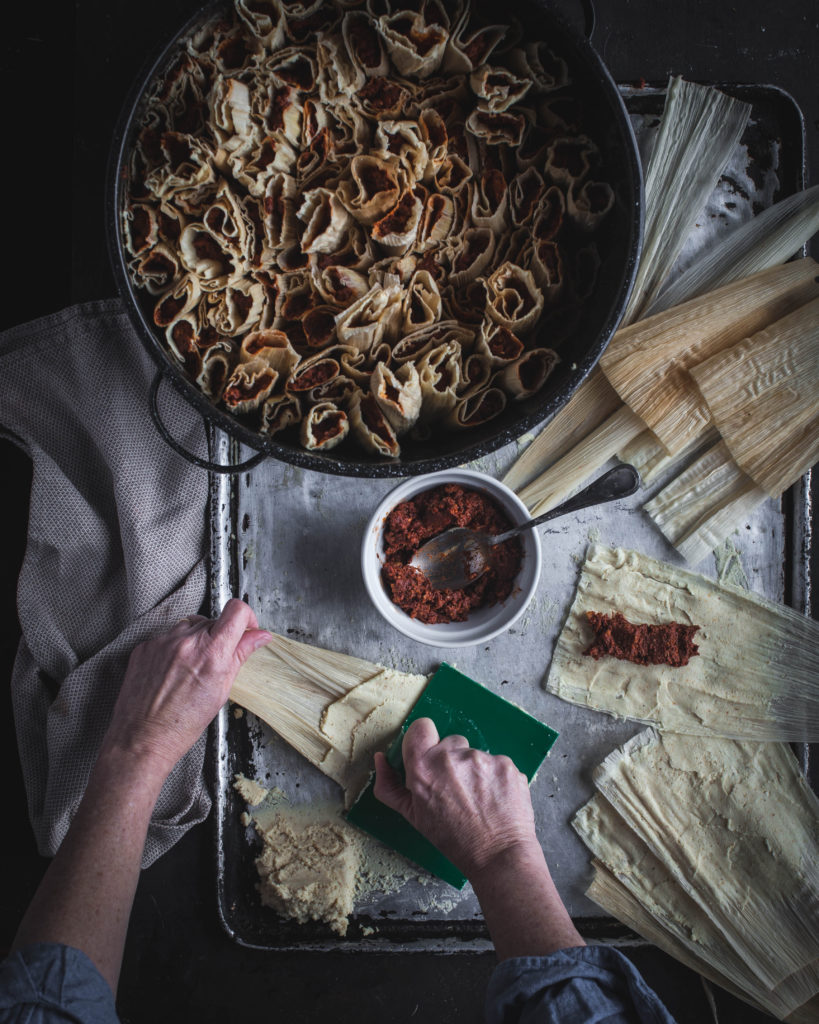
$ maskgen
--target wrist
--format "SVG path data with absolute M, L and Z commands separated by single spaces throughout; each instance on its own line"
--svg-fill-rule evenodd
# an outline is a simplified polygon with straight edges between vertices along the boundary
M 489 883 L 495 884 L 498 879 L 508 876 L 512 877 L 525 875 L 540 874 L 550 877 L 542 849 L 536 837 L 532 836 L 514 842 L 494 852 L 474 865 L 467 875 L 475 891 Z
M 132 795 L 143 794 L 155 801 L 171 769 L 151 751 L 134 746 L 122 744 L 106 736 L 102 743 L 92 775 L 92 781 L 99 781 L 108 789 L 122 789 Z

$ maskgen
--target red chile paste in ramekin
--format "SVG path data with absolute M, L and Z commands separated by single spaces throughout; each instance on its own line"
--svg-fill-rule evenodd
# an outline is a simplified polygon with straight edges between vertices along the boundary
M 387 516 L 383 536 L 385 560 L 382 570 L 382 579 L 393 602 L 412 617 L 428 624 L 435 624 L 464 621 L 473 610 L 505 600 L 511 592 L 522 562 L 522 549 L 518 537 L 491 548 L 489 569 L 474 582 L 458 590 L 434 590 L 421 572 L 408 564 L 415 553 L 426 541 L 452 527 L 463 527 L 492 534 L 502 533 L 514 525 L 498 504 L 481 491 L 466 489 L 456 484 L 444 484 L 398 504 Z

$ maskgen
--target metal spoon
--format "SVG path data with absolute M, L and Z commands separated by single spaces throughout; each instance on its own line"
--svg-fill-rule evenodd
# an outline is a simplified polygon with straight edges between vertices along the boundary
M 632 495 L 639 487 L 641 482 L 637 470 L 629 464 L 622 464 L 604 474 L 583 490 L 548 512 L 499 535 L 494 535 L 459 527 L 450 528 L 425 543 L 415 554 L 409 564 L 420 570 L 434 589 L 455 590 L 473 582 L 489 568 L 490 548 L 539 525 L 571 512 Z

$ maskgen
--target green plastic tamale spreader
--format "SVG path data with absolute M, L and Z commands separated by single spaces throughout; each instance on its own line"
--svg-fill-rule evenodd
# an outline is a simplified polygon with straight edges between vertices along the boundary
M 404 778 L 404 770 L 401 749 L 404 734 L 413 720 L 423 717 L 433 719 L 441 738 L 456 734 L 465 736 L 473 748 L 509 756 L 531 782 L 540 765 L 557 738 L 559 733 L 444 662 L 434 675 L 404 722 L 398 735 L 387 752 L 387 760 Z M 383 842 L 431 873 L 460 890 L 467 879 L 446 857 L 399 814 L 382 803 L 374 796 L 374 775 L 347 814 L 347 820 Z

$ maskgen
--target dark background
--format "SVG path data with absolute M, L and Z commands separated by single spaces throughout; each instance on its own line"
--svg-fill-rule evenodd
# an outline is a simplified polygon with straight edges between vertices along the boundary
M 4 265 L 0 329 L 79 303 L 112 296 L 116 292 L 107 257 L 103 205 L 107 151 L 121 103 L 146 57 L 197 8 L 184 0 L 147 0 L 122 6 L 97 0 L 79 0 L 75 3 L 17 4 L 5 9 L 1 61 L 4 139 L 2 160 Z M 338 1022 L 480 1021 L 486 983 L 494 961 L 492 954 L 439 956 L 428 954 L 380 955 L 267 953 L 242 949 L 224 936 L 217 921 L 211 824 L 207 823 L 191 831 L 164 859 L 143 874 L 136 901 L 119 994 L 120 1013 L 125 1022 L 243 1021 L 255 1016 L 312 1022 L 330 1013 Z M 805 0 L 782 0 L 776 5 L 750 0 L 734 6 L 727 0 L 615 0 L 599 4 L 593 42 L 618 82 L 663 82 L 670 72 L 707 83 L 753 83 L 781 87 L 793 96 L 805 115 L 808 167 L 816 167 L 819 156 L 819 91 L 817 85 L 819 18 Z M 0 956 L 6 952 L 25 907 L 47 862 L 37 855 L 28 822 L 7 686 L 18 638 L 14 591 L 25 544 L 30 469 L 27 457 L 6 441 L 0 441 L 4 495 L 4 569 L 0 583 L 2 706 L 2 757 L 4 838 L 0 850 Z M 628 950 L 681 1024 L 713 1019 L 699 978 L 649 946 Z M 720 1022 L 768 1020 L 715 989 Z M 585 21 L 579 0 L 556 0 L 554 6 L 580 28 Z

